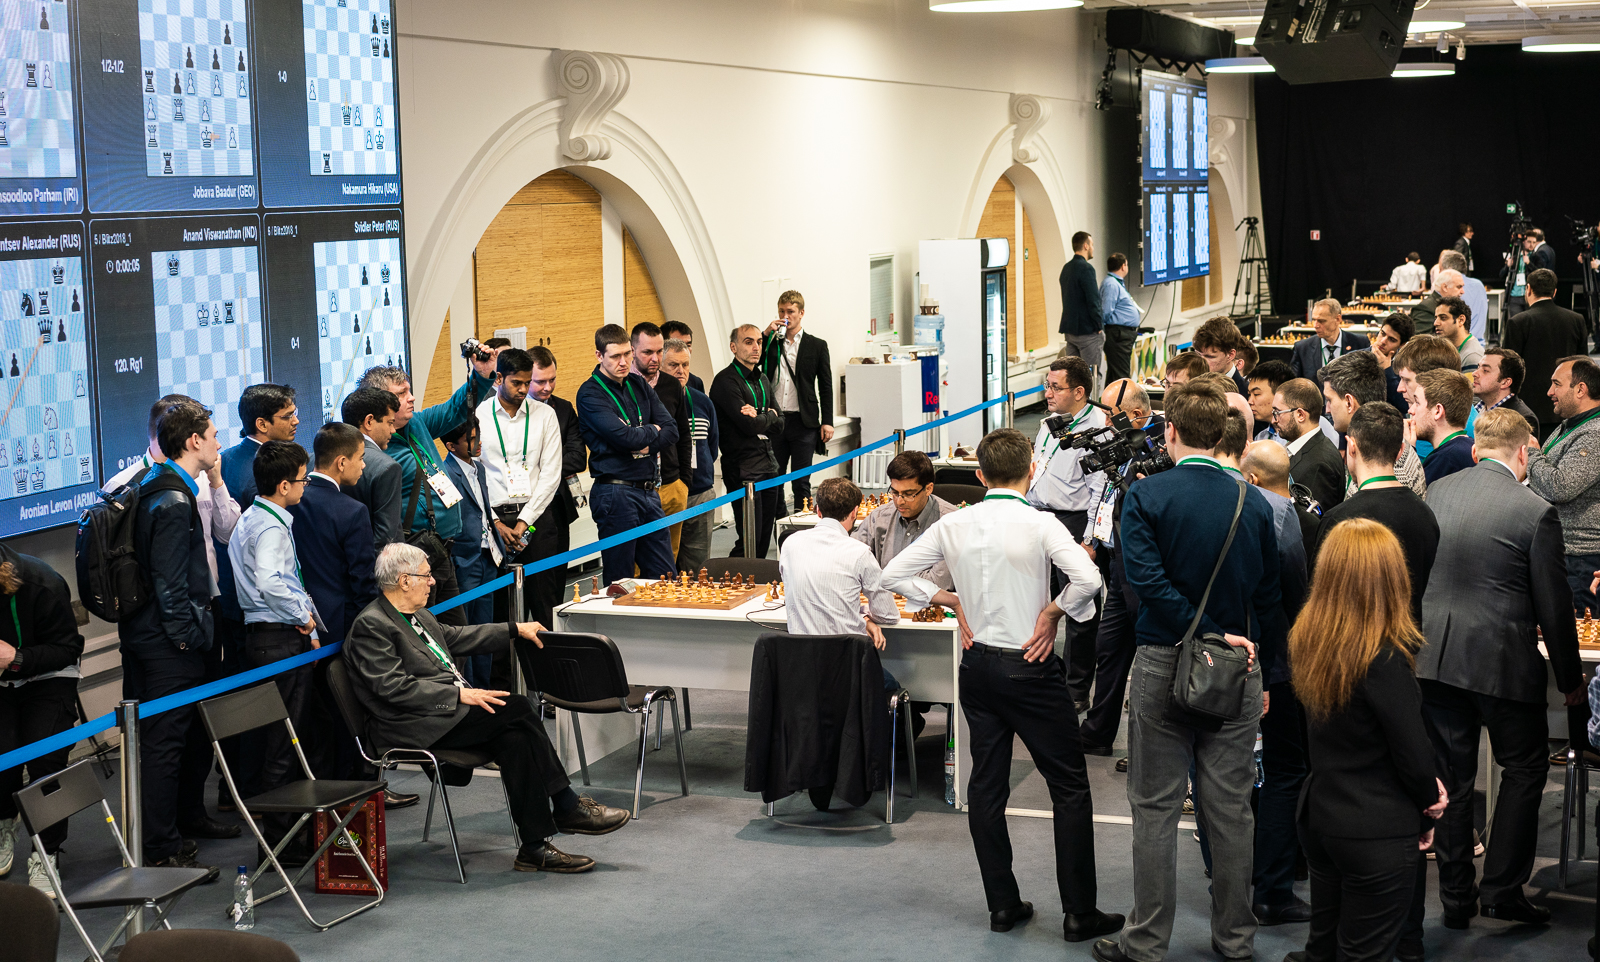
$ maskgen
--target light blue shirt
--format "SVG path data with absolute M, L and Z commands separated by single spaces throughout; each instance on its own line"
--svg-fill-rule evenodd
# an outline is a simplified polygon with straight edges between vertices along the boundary
M 293 516 L 285 509 L 266 503 L 259 497 L 240 517 L 228 545 L 228 552 L 234 571 L 237 597 L 246 623 L 273 623 L 302 626 L 311 620 L 314 608 L 301 577 L 292 532 Z
M 1135 328 L 1139 326 L 1140 316 L 1137 306 L 1126 290 L 1124 281 L 1116 275 L 1108 275 L 1103 282 L 1101 288 L 1102 310 L 1105 323 Z
M 186 472 L 175 460 L 170 459 L 163 464 L 169 468 L 181 479 L 192 495 L 198 498 L 199 488 L 197 481 Z M 146 482 L 155 477 L 159 472 L 153 471 L 146 477 Z
M 1488 300 L 1485 284 L 1476 278 L 1465 278 L 1462 299 L 1470 310 L 1470 331 L 1480 342 L 1487 343 L 1486 334 L 1486 327 L 1488 307 Z

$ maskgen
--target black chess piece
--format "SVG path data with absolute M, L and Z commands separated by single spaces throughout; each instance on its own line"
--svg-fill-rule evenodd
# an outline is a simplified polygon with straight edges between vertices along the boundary
M 371 18 L 371 34 L 379 34 L 377 18 L 375 12 Z
M 67 339 L 67 335 L 65 331 L 64 319 L 58 320 L 58 331 L 57 338 L 60 343 L 65 343 Z
M 323 158 L 324 164 L 323 169 L 323 173 L 332 173 L 331 168 L 331 153 L 323 153 Z
M 387 287 L 385 287 L 384 293 L 384 297 L 383 306 L 391 306 L 389 291 Z
M 14 352 L 11 357 L 10 374 L 13 377 L 20 376 L 20 369 L 18 363 L 17 356 Z
M 193 52 L 192 47 L 186 47 L 186 59 L 185 68 L 194 68 L 195 64 L 192 54 Z
M 72 292 L 71 312 L 77 312 L 81 310 L 78 295 L 78 291 L 74 288 Z
M 223 42 L 226 45 L 232 45 L 231 30 L 231 25 L 225 23 L 225 28 Z
M 181 75 L 179 71 L 174 71 L 173 94 L 181 95 L 183 92 L 181 81 Z
M 240 49 L 237 62 L 236 71 L 244 71 L 246 68 L 242 49 Z
M 360 316 L 358 312 L 353 315 L 354 320 L 352 333 L 361 333 L 360 320 Z
M 46 6 L 41 6 L 41 15 L 39 27 L 40 30 L 47 30 L 51 29 L 48 19 Z M 375 28 L 373 32 L 377 32 Z
M 365 355 L 372 355 L 372 349 L 369 335 L 365 340 Z
M 219 56 L 217 51 L 214 47 L 211 69 L 214 70 L 221 70 L 220 65 Z
M 34 305 L 31 295 L 26 292 L 21 293 L 20 312 L 21 316 L 28 317 L 34 316 Z
M 361 285 L 369 285 L 369 279 L 368 268 L 364 265 L 361 270 Z
M 383 43 L 383 57 L 387 58 L 390 57 L 390 53 L 389 44 L 386 38 Z

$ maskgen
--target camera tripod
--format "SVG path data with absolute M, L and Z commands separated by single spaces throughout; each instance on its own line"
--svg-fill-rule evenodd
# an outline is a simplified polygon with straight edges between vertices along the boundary
M 1268 267 L 1259 229 L 1259 217 L 1247 216 L 1234 228 L 1246 227 L 1233 298 L 1229 313 L 1233 316 L 1265 313 L 1270 306 L 1268 299 Z

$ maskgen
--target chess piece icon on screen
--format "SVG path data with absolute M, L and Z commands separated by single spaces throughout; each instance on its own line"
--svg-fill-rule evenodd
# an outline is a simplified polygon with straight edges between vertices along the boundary
M 361 269 L 361 278 L 360 283 L 363 285 L 369 285 L 369 275 L 367 266 L 363 265 Z
M 331 168 L 331 154 L 326 152 L 322 154 L 323 160 L 323 173 L 332 173 Z
M 222 317 L 221 306 L 218 302 L 212 302 L 211 309 L 212 319 L 213 325 L 219 325 L 223 323 Z
M 34 437 L 32 444 L 32 461 L 38 461 L 42 460 L 42 455 L 38 439 Z
M 353 316 L 353 324 L 352 333 L 361 333 L 360 318 L 359 313 L 355 313 Z
M 27 493 L 27 472 L 26 468 L 19 468 L 13 474 L 16 493 L 19 495 Z
M 51 266 L 52 281 L 55 285 L 64 283 L 64 266 L 58 263 Z
M 35 312 L 33 298 L 27 291 L 21 292 L 20 311 L 21 316 L 26 317 L 34 316 Z M 13 368 L 16 363 L 13 362 Z M 14 371 L 13 376 L 16 376 Z
M 51 62 L 45 62 L 42 64 L 41 79 L 41 83 L 44 88 L 53 88 L 53 68 Z
M 167 262 L 167 271 L 169 276 L 178 276 L 180 272 L 180 262 L 178 253 L 174 252 L 169 254 Z
M 24 62 L 25 74 L 25 86 L 29 88 L 37 88 L 37 62 Z
M 383 57 L 387 58 L 391 56 L 389 46 L 388 40 L 386 38 L 383 43 Z
M 35 467 L 30 474 L 30 479 L 32 490 L 39 491 L 43 489 L 45 481 L 45 475 L 41 468 Z
M 354 126 L 363 126 L 362 114 L 360 105 L 355 105 L 353 109 L 354 119 Z
M 58 420 L 55 407 L 46 405 L 43 410 L 43 423 L 46 430 L 52 431 L 56 430 L 59 426 Z
M 145 83 L 144 92 L 149 93 L 154 93 L 154 70 L 144 70 Z
M 193 47 L 186 47 L 185 68 L 195 68 L 195 63 L 193 57 Z
M 15 446 L 15 460 L 20 464 L 26 461 L 26 453 L 24 443 L 21 439 L 17 439 Z
M 374 148 L 374 142 L 373 131 L 369 129 L 366 131 L 365 142 L 365 149 L 370 150 Z
M 379 34 L 378 22 L 376 13 L 371 14 L 371 34 Z
M 386 286 L 384 289 L 384 295 L 383 306 L 391 306 L 391 303 L 389 294 L 389 290 Z
M 374 125 L 377 127 L 383 127 L 383 112 L 381 104 L 374 107 L 375 121 Z M 3 103 L 0 103 L 0 107 L 3 107 Z
M 157 149 L 160 145 L 157 136 L 157 124 L 146 124 L 147 134 L 147 148 Z
M 75 375 L 75 396 L 81 398 L 86 396 L 86 386 L 82 373 Z
M 211 119 L 209 108 L 209 100 L 202 100 L 201 105 L 201 121 L 209 123 Z
M 170 175 L 175 174 L 172 165 L 172 151 L 162 151 L 163 161 L 163 169 L 162 173 L 165 175 Z
M 78 290 L 75 287 L 72 292 L 71 312 L 79 312 L 81 308 L 78 294 Z
M 49 303 L 49 293 L 48 289 L 42 289 L 37 291 L 38 304 L 39 314 L 42 316 L 50 314 Z M 45 334 L 49 333 L 49 322 L 44 320 L 41 324 L 41 333 Z
M 210 322 L 210 311 L 207 305 L 203 303 L 196 306 L 196 318 L 199 327 L 208 327 Z
M 65 330 L 64 319 L 60 319 L 58 322 L 57 341 L 64 344 L 67 340 L 67 336 Z
M 201 140 L 201 147 L 208 149 L 212 147 L 212 133 L 209 126 L 202 127 Z
M 235 322 L 235 302 L 231 300 L 223 301 L 223 313 L 224 323 L 230 324 Z
M 62 454 L 66 456 L 70 456 L 74 454 L 73 439 L 72 432 L 68 431 L 63 435 L 63 441 Z
M 239 51 L 237 61 L 236 70 L 242 72 L 246 70 L 242 47 Z
M 228 145 L 229 149 L 238 149 L 237 130 L 236 126 L 230 125 L 228 128 Z
M 10 462 L 9 457 L 8 457 L 3 445 L 0 445 L 0 467 L 9 466 Z
M 193 71 L 186 71 L 186 93 L 193 96 L 196 92 L 195 75 Z
M 213 74 L 212 81 L 212 95 L 219 97 L 223 95 L 221 78 L 220 74 Z
M 7 137 L 6 130 L 8 123 L 6 120 L 0 120 L 0 146 L 9 146 L 9 141 Z
M 330 313 L 338 311 L 338 297 L 336 291 L 329 291 L 328 308 Z
M 180 72 L 175 70 L 172 74 L 174 75 L 172 94 L 183 94 Z
M 79 482 L 86 482 L 92 480 L 92 475 L 90 469 L 90 460 L 87 456 L 79 459 Z
M 185 120 L 183 97 L 176 97 L 174 100 L 173 117 L 173 122 L 180 122 Z
M 350 126 L 352 122 L 352 108 L 346 103 L 342 108 L 343 125 Z
M 231 24 L 224 23 L 224 32 L 223 43 L 226 45 L 231 45 L 233 41 L 231 35 Z
M 382 282 L 386 284 L 389 283 L 391 276 L 390 268 L 388 264 L 383 264 L 380 269 L 380 278 Z
M 329 336 L 327 319 L 326 315 L 319 315 L 319 336 L 325 337 Z
M 47 456 L 48 459 L 56 459 L 60 456 L 57 448 L 56 437 L 53 433 L 48 439 Z
M 389 33 L 390 22 L 388 16 L 386 15 L 382 18 L 381 23 L 382 33 L 386 35 Z
M 370 43 L 371 51 L 371 56 L 376 57 L 380 57 L 380 41 L 377 37 L 372 38 Z
M 242 75 L 238 77 L 238 85 L 237 94 L 240 99 L 248 99 L 248 86 L 246 77 Z
M 211 68 L 213 70 L 219 70 L 221 69 L 217 50 L 214 47 Z
M 384 135 L 381 130 L 377 132 L 376 141 L 376 147 L 381 150 L 384 146 Z
M 0 89 L 0 117 L 3 117 L 7 115 L 5 99 L 6 92 L 4 89 Z
M 365 354 L 369 356 L 373 353 L 370 339 L 370 335 L 366 337 L 365 344 Z
M 150 98 L 147 98 L 146 105 L 146 120 L 156 120 L 155 103 L 153 97 Z
M 41 14 L 39 26 L 39 30 L 47 30 L 51 29 L 47 14 L 47 6 L 41 5 Z
M 318 99 L 316 82 L 314 78 L 308 81 L 308 101 L 317 101 Z

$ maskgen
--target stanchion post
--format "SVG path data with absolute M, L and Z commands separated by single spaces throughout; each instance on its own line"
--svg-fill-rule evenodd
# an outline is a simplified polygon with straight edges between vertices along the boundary
M 124 840 L 132 861 L 131 868 L 141 868 L 143 859 L 142 840 L 142 786 L 138 700 L 122 700 L 116 708 L 116 717 L 121 736 L 123 809 L 122 825 Z M 143 909 L 136 909 L 127 929 L 129 938 L 143 931 Z
M 894 437 L 894 452 L 896 456 L 905 452 L 906 432 L 902 427 L 901 429 L 896 429 Z
M 743 502 L 741 506 L 744 521 L 743 548 L 746 557 L 754 557 L 754 552 L 760 543 L 756 529 L 756 519 L 757 515 L 755 498 L 756 492 L 754 483 L 746 482 L 743 486 L 744 493 Z
M 514 580 L 511 586 L 513 598 L 508 610 L 511 614 L 511 620 L 515 623 L 527 616 L 524 589 L 524 566 L 520 564 L 511 565 Z M 512 646 L 511 659 L 514 672 L 514 687 L 517 694 L 526 696 L 527 692 L 525 679 L 514 641 Z
M 1014 428 L 1014 418 L 1015 398 L 1016 396 L 1014 392 L 1008 392 L 1004 404 L 1004 426 L 1008 428 Z

